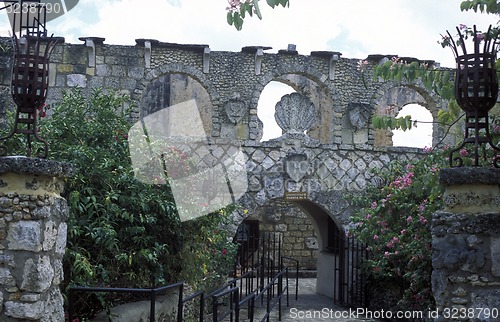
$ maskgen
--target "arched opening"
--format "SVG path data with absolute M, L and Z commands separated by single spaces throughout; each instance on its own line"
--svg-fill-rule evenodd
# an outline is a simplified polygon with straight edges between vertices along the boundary
M 243 266 L 255 267 L 259 261 L 259 257 L 266 253 L 271 258 L 264 260 L 271 265 L 277 265 L 280 256 L 291 258 L 299 262 L 299 276 L 309 279 L 309 285 L 316 283 L 316 293 L 334 298 L 341 293 L 342 284 L 339 277 L 335 275 L 342 262 L 346 236 L 343 227 L 323 208 L 309 200 L 289 201 L 282 199 L 274 199 L 255 209 L 239 226 L 234 239 L 239 245 L 237 274 L 241 274 L 249 270 Z M 283 262 L 292 271 L 295 267 L 295 261 Z
M 259 118 L 263 123 L 263 135 L 260 142 L 268 141 L 281 136 L 283 132 L 276 122 L 274 116 L 276 103 L 279 102 L 282 96 L 296 91 L 292 87 L 281 82 L 276 81 L 272 81 L 263 90 L 259 99 L 257 110 L 257 114 Z
M 187 74 L 177 73 L 170 73 L 161 76 L 152 81 L 148 85 L 144 90 L 140 105 L 140 116 L 143 117 L 173 105 L 193 100 L 195 100 L 204 131 L 208 136 L 211 132 L 212 122 L 212 114 L 213 106 L 211 102 L 210 97 L 206 89 L 195 79 Z M 192 114 L 191 117 L 197 117 Z
M 432 146 L 433 126 L 433 116 L 426 108 L 418 104 L 408 104 L 400 110 L 396 117 L 400 117 L 411 116 L 411 120 L 416 121 L 410 130 L 402 131 L 404 130 L 392 130 L 393 136 L 392 135 L 393 146 L 399 146 L 423 148 Z

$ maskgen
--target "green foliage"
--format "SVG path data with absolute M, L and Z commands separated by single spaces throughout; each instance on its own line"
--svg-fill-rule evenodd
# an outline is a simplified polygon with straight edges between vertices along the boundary
M 375 129 L 399 129 L 404 131 L 411 130 L 412 126 L 413 126 L 413 122 L 410 115 L 403 117 L 395 118 L 388 116 L 374 116 L 372 119 L 372 123 Z M 414 126 L 416 127 L 416 123 Z
M 464 11 L 473 10 L 476 12 L 495 14 L 500 14 L 500 3 L 496 0 L 469 0 L 465 1 L 462 1 L 461 5 L 460 6 L 461 11 Z
M 180 238 L 176 231 L 181 227 L 176 215 L 171 193 L 166 188 L 145 185 L 135 180 L 128 156 L 127 133 L 130 126 L 127 120 L 129 110 L 122 107 L 129 103 L 127 98 L 94 91 L 87 101 L 79 90 L 63 94 L 62 100 L 55 106 L 53 116 L 44 120 L 40 130 L 50 143 L 50 158 L 70 162 L 77 168 L 77 174 L 67 182 L 66 195 L 70 208 L 70 215 L 68 233 L 68 248 L 65 258 L 67 284 L 90 285 L 105 285 L 115 287 L 149 287 L 153 283 L 165 283 L 173 281 L 179 269 L 171 260 L 179 250 Z
M 167 185 L 146 185 L 135 179 L 129 156 L 127 134 L 131 126 L 128 120 L 130 101 L 127 97 L 95 91 L 86 99 L 79 90 L 64 93 L 62 100 L 53 107 L 54 114 L 41 122 L 41 133 L 50 143 L 50 158 L 71 163 L 77 168 L 77 174 L 66 182 L 66 196 L 70 209 L 67 252 L 64 259 L 66 288 L 72 285 L 146 288 L 155 285 L 163 285 L 180 280 L 180 272 L 184 269 L 189 271 L 182 276 L 187 283 L 195 284 L 196 280 L 205 278 L 203 274 L 224 274 L 228 269 L 221 264 L 231 262 L 233 244 L 218 235 L 213 245 L 209 243 L 210 235 L 229 215 L 222 213 L 213 214 L 208 217 L 185 223 L 179 221 L 171 191 Z M 89 295 L 77 306 L 80 310 L 91 314 L 114 300 L 113 295 L 97 297 Z M 214 260 L 198 251 L 191 253 L 185 249 L 206 250 L 214 245 L 225 250 L 227 261 L 222 261 L 220 266 L 213 265 Z M 192 273 L 201 267 L 209 268 L 198 274 Z M 221 232 L 220 236 L 228 237 Z
M 400 309 L 407 310 L 423 310 L 432 308 L 434 304 L 431 288 L 431 271 L 432 267 L 430 250 L 431 244 L 430 223 L 432 213 L 442 207 L 441 195 L 443 190 L 438 181 L 438 170 L 444 166 L 446 158 L 442 153 L 430 153 L 421 160 L 409 164 L 397 163 L 392 163 L 389 169 L 378 173 L 387 184 L 383 187 L 370 187 L 365 194 L 355 197 L 352 203 L 362 209 L 353 216 L 354 227 L 351 232 L 360 240 L 369 245 L 370 257 L 366 264 L 367 273 L 377 286 L 383 289 L 387 286 L 388 281 L 393 285 L 399 285 L 402 297 L 398 304 Z
M 232 238 L 223 227 L 231 223 L 229 215 L 232 206 L 219 212 L 202 217 L 186 226 L 186 234 L 194 237 L 184 242 L 184 248 L 181 254 L 181 260 L 183 264 L 183 269 L 180 275 L 182 280 L 188 280 L 195 290 L 203 290 L 212 291 L 221 285 L 221 282 L 225 284 L 225 279 L 234 268 L 234 262 L 237 250 L 237 244 L 228 241 Z
M 252 18 L 254 13 L 255 13 L 259 19 L 263 19 L 259 5 L 259 0 L 229 0 L 230 7 L 227 8 L 227 21 L 229 25 L 233 25 L 237 30 L 241 30 L 244 22 L 244 20 L 247 14 Z M 289 6 L 289 0 L 266 0 L 266 2 L 272 9 L 280 5 L 284 7 Z
M 447 69 L 435 69 L 430 67 L 428 63 L 424 63 L 416 61 L 409 63 L 402 61 L 397 57 L 393 57 L 392 59 L 375 66 L 373 72 L 373 79 L 376 80 L 380 77 L 384 80 L 390 80 L 405 81 L 411 83 L 415 83 L 416 81 L 420 81 L 428 91 L 433 91 L 444 99 L 448 100 L 454 98 L 454 80 L 451 76 L 451 71 Z

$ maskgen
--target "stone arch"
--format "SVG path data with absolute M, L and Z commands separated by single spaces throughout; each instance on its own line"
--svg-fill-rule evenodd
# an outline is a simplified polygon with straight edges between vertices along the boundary
M 305 199 L 297 201 L 292 201 L 296 204 L 299 205 L 311 203 L 316 205 L 331 215 L 331 217 L 338 225 L 347 226 L 349 218 L 347 213 L 349 206 L 342 196 L 343 192 L 337 191 L 322 191 Z M 271 198 L 264 195 L 260 195 L 257 193 L 248 192 L 236 202 L 241 209 L 236 210 L 234 214 L 235 222 L 233 223 L 237 226 L 246 218 L 245 211 L 250 212 L 270 202 L 277 200 L 284 200 L 284 194 Z
M 395 147 L 401 147 L 405 146 L 410 147 L 423 148 L 432 146 L 433 130 L 435 126 L 433 117 L 430 111 L 422 105 L 416 104 L 407 104 L 402 107 L 397 114 L 396 117 L 404 117 L 411 116 L 414 120 L 419 122 L 416 126 L 412 125 L 412 128 L 405 131 L 400 129 L 392 130 L 392 145 Z
M 204 129 L 207 135 L 210 136 L 213 128 L 213 112 L 219 96 L 213 88 L 211 83 L 204 74 L 195 68 L 178 64 L 165 64 L 147 72 L 146 76 L 140 87 L 136 92 L 137 97 L 140 103 L 139 110 L 139 118 L 155 111 L 145 111 L 144 100 L 146 100 L 149 90 L 156 85 L 167 82 L 170 90 L 174 94 L 170 94 L 168 105 L 180 103 L 191 99 L 195 99 L 202 119 Z M 155 95 L 157 100 L 161 100 L 161 95 Z M 161 104 L 161 102 L 155 105 Z
M 417 104 L 426 108 L 431 114 L 435 122 L 439 111 L 447 103 L 436 94 L 427 90 L 418 84 L 404 82 L 399 84 L 391 82 L 386 82 L 379 87 L 372 96 L 370 104 L 373 108 L 373 114 L 377 113 L 388 106 L 393 108 L 391 116 L 396 116 L 403 107 L 410 104 Z M 375 139 L 375 145 L 387 146 L 388 138 L 392 133 L 386 130 L 375 130 L 371 125 L 369 130 Z M 442 127 L 438 125 L 433 127 L 432 140 L 434 145 L 439 141 L 443 131 Z
M 280 137 L 283 133 L 276 120 L 274 115 L 276 109 L 276 105 L 284 95 L 292 93 L 297 90 L 296 89 L 283 82 L 277 81 L 272 81 L 266 85 L 259 98 L 259 102 L 257 108 L 257 116 L 263 125 L 263 135 L 259 141 L 264 142 Z
M 219 96 L 212 83 L 206 76 L 203 72 L 198 69 L 194 67 L 181 64 L 177 63 L 167 63 L 147 71 L 145 76 L 143 80 L 139 85 L 137 89 L 134 93 L 134 99 L 140 100 L 142 96 L 144 90 L 150 82 L 159 77 L 166 74 L 173 73 L 184 74 L 188 75 L 199 82 L 207 91 L 211 99 L 214 104 L 219 100 Z
M 308 132 L 311 137 L 319 140 L 323 143 L 330 143 L 334 140 L 333 133 L 335 119 L 333 116 L 333 103 L 335 99 L 336 91 L 331 82 L 326 82 L 328 76 L 311 67 L 299 64 L 292 64 L 286 69 L 281 67 L 271 70 L 260 77 L 252 92 L 252 100 L 253 108 L 257 108 L 259 98 L 266 85 L 273 81 L 281 82 L 294 88 L 296 91 L 309 97 L 315 106 L 319 119 Z M 258 123 L 262 124 L 260 119 Z

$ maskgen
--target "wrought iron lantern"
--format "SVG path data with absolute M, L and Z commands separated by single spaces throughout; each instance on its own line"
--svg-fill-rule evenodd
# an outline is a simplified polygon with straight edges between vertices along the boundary
M 37 117 L 38 109 L 44 104 L 47 97 L 49 78 L 49 58 L 56 44 L 61 38 L 47 37 L 47 31 L 45 25 L 46 14 L 44 5 L 39 1 L 24 1 L 20 0 L 21 9 L 26 2 L 32 7 L 35 2 L 37 11 L 31 16 L 21 14 L 13 19 L 13 38 L 14 56 L 11 83 L 11 92 L 13 100 L 17 107 L 13 128 L 8 136 L 0 139 L 0 156 L 7 156 L 7 146 L 4 142 L 16 134 L 24 134 L 26 138 L 26 156 L 31 157 L 34 153 L 37 157 L 44 158 L 48 157 L 48 145 L 46 141 L 40 138 L 38 134 Z M 41 142 L 41 146 L 33 151 L 33 141 Z
M 463 167 L 464 161 L 460 152 L 467 146 L 472 146 L 473 166 L 478 166 L 481 153 L 483 159 L 487 161 L 487 148 L 494 152 L 493 163 L 494 167 L 500 167 L 500 148 L 493 144 L 489 130 L 489 112 L 497 102 L 498 92 L 498 80 L 495 66 L 498 41 L 497 35 L 492 32 L 491 25 L 485 34 L 478 32 L 475 25 L 472 32 L 473 52 L 468 52 L 466 46 L 467 36 L 461 33 L 460 29 L 457 27 L 459 38 L 457 42 L 454 41 L 449 32 L 448 33 L 455 56 L 457 65 L 455 83 L 455 97 L 458 104 L 465 113 L 466 117 L 464 141 L 449 153 L 449 161 L 450 167 Z

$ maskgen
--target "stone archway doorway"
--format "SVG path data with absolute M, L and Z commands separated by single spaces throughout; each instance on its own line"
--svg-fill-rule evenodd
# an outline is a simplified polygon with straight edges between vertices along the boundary
M 316 293 L 330 297 L 334 300 L 341 292 L 341 286 L 335 271 L 341 260 L 340 252 L 345 235 L 344 228 L 335 218 L 320 206 L 309 200 L 288 201 L 282 198 L 270 200 L 263 205 L 254 209 L 240 225 L 234 238 L 250 251 L 256 251 L 260 245 L 258 239 L 267 236 L 271 236 L 272 240 L 280 239 L 281 255 L 298 260 L 300 276 L 305 277 L 316 277 Z M 244 264 L 247 259 L 242 259 L 240 264 Z

